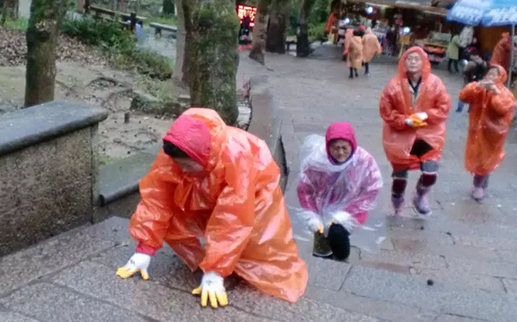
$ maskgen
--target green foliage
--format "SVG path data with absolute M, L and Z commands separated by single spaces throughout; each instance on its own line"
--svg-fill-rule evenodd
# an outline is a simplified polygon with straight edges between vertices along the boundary
M 309 31 L 308 35 L 309 41 L 317 41 L 322 39 L 325 38 L 325 34 L 326 20 L 325 22 L 315 23 L 309 23 Z
M 62 33 L 75 38 L 84 43 L 100 48 L 103 53 L 107 55 L 114 67 L 121 69 L 135 69 L 140 73 L 163 80 L 171 77 L 173 68 L 171 60 L 164 57 L 155 52 L 139 49 L 136 44 L 133 33 L 123 28 L 119 22 L 113 22 L 99 21 L 89 18 L 83 19 L 65 19 L 62 24 L 61 29 Z
M 153 17 L 147 17 L 146 23 L 158 23 L 168 25 L 176 26 L 177 22 L 177 18 L 178 17 L 170 15 L 172 16 L 160 16 L 156 17 L 152 16 Z
M 308 16 L 309 38 L 311 40 L 318 40 L 324 37 L 324 31 L 327 20 L 330 13 L 331 0 L 313 0 L 314 4 Z M 291 8 L 290 16 L 289 35 L 296 35 L 298 23 L 298 18 L 300 10 L 301 4 L 304 0 L 299 0 L 292 3 Z
M 28 29 L 28 25 L 29 21 L 27 18 L 21 18 L 14 20 L 7 17 L 6 20 L 6 22 L 4 26 L 8 29 L 19 31 L 25 31 Z

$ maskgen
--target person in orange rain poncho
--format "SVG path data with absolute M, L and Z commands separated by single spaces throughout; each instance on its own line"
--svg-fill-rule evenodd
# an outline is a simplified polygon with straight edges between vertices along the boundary
M 350 43 L 352 40 L 354 36 L 354 29 L 352 28 L 348 28 L 345 33 L 344 49 L 343 54 L 343 60 L 347 58 L 348 56 L 349 49 Z
M 333 44 L 337 39 L 338 27 L 339 18 L 338 20 L 338 14 L 334 12 L 330 12 L 332 13 L 329 15 L 325 29 L 325 32 L 328 36 L 330 41 L 331 39 Z
M 404 204 L 404 196 L 407 184 L 408 170 L 420 169 L 422 174 L 418 182 L 413 202 L 416 209 L 422 214 L 430 214 L 431 210 L 427 198 L 428 193 L 437 180 L 438 162 L 441 157 L 445 138 L 446 127 L 445 122 L 448 118 L 450 107 L 450 99 L 445 87 L 441 80 L 431 73 L 430 63 L 425 52 L 420 47 L 412 47 L 405 52 L 399 61 L 398 70 L 398 75 L 391 80 L 383 91 L 380 102 L 380 114 L 384 121 L 383 142 L 385 152 L 393 167 L 392 200 L 396 216 L 401 214 Z
M 511 58 L 512 44 L 511 37 L 508 32 L 503 32 L 501 39 L 494 48 L 490 62 L 491 65 L 499 65 L 503 67 L 507 71 L 509 70 Z
M 347 62 L 350 72 L 349 79 L 353 79 L 355 73 L 355 77 L 358 77 L 358 69 L 362 68 L 363 58 L 363 49 L 362 38 L 358 35 L 360 35 L 360 31 L 354 31 L 353 35 L 354 35 L 349 44 Z
M 486 75 L 481 81 L 470 83 L 459 94 L 461 100 L 471 105 L 469 113 L 469 131 L 466 148 L 465 159 L 465 167 L 469 172 L 474 174 L 472 197 L 480 202 L 485 196 L 485 191 L 488 186 L 489 175 L 501 164 L 505 156 L 504 143 L 513 118 L 515 107 L 515 97 L 504 85 L 508 75 L 502 66 L 496 65 L 491 65 Z
M 365 74 L 369 76 L 369 64 L 376 54 L 382 53 L 382 49 L 380 44 L 376 35 L 372 33 L 370 26 L 366 30 L 365 34 L 362 39 L 363 45 L 363 59 L 365 67 Z
M 130 221 L 130 234 L 138 243 L 136 252 L 124 267 L 118 269 L 117 276 L 127 278 L 139 272 L 145 280 L 149 278 L 147 271 L 151 258 L 165 241 L 191 270 L 201 269 L 204 273 L 200 286 L 193 290 L 193 294 L 201 295 L 201 304 L 206 307 L 208 299 L 213 307 L 225 306 L 228 302 L 223 279 L 234 272 L 261 291 L 293 303 L 301 297 L 305 290 L 308 277 L 306 264 L 298 257 L 290 220 L 279 183 L 280 171 L 265 142 L 249 133 L 234 127 L 227 126 L 216 112 L 210 109 L 192 108 L 182 114 L 172 125 L 164 139 L 164 147 L 148 173 L 140 182 L 141 201 Z M 199 238 L 203 238 L 207 241 L 203 250 Z

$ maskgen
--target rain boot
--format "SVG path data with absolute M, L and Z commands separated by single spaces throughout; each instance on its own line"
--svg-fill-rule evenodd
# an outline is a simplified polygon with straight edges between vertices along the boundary
M 400 216 L 402 213 L 404 207 L 405 201 L 403 196 L 399 197 L 392 196 L 392 198 L 391 199 L 394 210 L 394 215 L 396 216 Z
M 485 198 L 486 194 L 486 189 L 488 186 L 488 176 L 483 176 L 475 175 L 473 181 L 474 188 L 473 189 L 471 195 L 473 199 L 477 201 L 481 201 Z
M 427 215 L 431 214 L 431 210 L 430 205 L 428 199 L 428 195 L 432 187 L 435 183 L 438 176 L 434 173 L 425 173 L 421 175 L 416 188 L 416 192 L 414 196 L 413 201 L 414 206 L 419 213 L 423 215 Z
M 391 199 L 394 210 L 394 215 L 396 216 L 401 215 L 404 207 L 404 201 L 405 203 L 404 197 L 405 191 L 407 184 L 407 180 L 404 178 L 395 178 L 393 179 L 392 188 L 392 195 Z

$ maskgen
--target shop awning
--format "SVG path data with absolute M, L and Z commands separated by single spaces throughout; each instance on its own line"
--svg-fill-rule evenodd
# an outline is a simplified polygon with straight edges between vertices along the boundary
M 372 5 L 377 6 L 386 6 L 399 8 L 412 9 L 422 11 L 425 13 L 443 16 L 447 16 L 448 10 L 446 7 L 450 7 L 456 0 L 429 1 L 431 0 L 414 0 L 410 1 L 400 0 L 347 0 L 351 2 L 363 3 Z M 436 6 L 432 5 L 432 2 L 436 2 L 438 4 Z

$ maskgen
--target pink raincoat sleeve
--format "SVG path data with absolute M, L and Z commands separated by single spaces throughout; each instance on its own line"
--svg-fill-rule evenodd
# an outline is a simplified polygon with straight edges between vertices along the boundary
M 315 192 L 313 183 L 311 179 L 313 172 L 308 168 L 301 177 L 298 183 L 297 190 L 298 197 L 301 207 L 307 210 L 317 213 L 317 207 L 315 201 Z
M 367 218 L 369 211 L 373 209 L 374 203 L 383 185 L 381 172 L 376 162 L 371 155 L 365 152 L 365 161 L 367 164 L 367 170 L 361 182 L 360 194 L 355 198 L 346 206 L 345 211 L 353 215 L 356 220 L 363 225 Z

